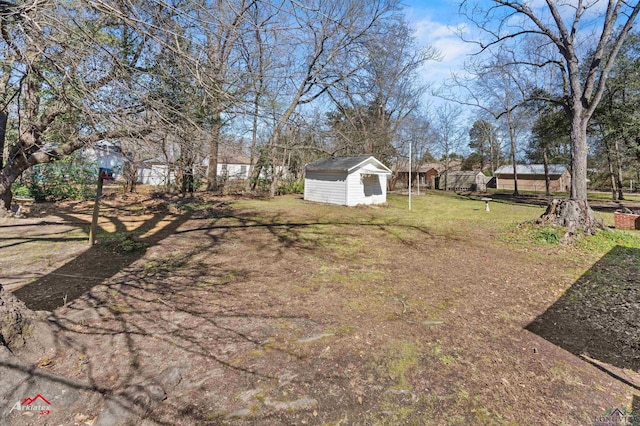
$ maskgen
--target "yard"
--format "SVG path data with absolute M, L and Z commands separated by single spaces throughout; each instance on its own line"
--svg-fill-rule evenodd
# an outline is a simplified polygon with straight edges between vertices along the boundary
M 52 350 L 35 360 L 39 370 L 6 357 L 0 363 L 0 415 L 9 417 L 11 424 L 209 424 L 410 425 L 513 424 L 562 425 L 589 424 L 613 407 L 640 414 L 640 333 L 637 327 L 640 309 L 640 242 L 637 233 L 612 232 L 580 241 L 573 247 L 558 245 L 555 230 L 517 224 L 537 218 L 544 208 L 505 200 L 493 201 L 488 213 L 482 201 L 436 192 L 414 198 L 412 211 L 406 209 L 407 196 L 389 195 L 389 206 L 352 208 L 308 203 L 295 196 L 272 199 L 201 198 L 186 201 L 138 196 L 105 198 L 100 244 L 88 250 L 85 241 L 91 203 L 66 203 L 34 209 L 30 218 L 0 221 L 0 281 L 34 309 L 52 311 L 47 320 Z M 51 414 L 9 411 L 15 402 L 40 393 L 50 401 Z M 612 224 L 612 213 L 596 214 Z

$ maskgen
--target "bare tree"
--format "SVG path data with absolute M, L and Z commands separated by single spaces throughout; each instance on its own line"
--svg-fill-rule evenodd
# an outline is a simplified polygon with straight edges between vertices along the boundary
M 427 61 L 439 59 L 439 54 L 433 47 L 423 48 L 418 47 L 407 22 L 400 16 L 389 20 L 378 22 L 372 34 L 366 39 L 363 65 L 351 78 L 341 81 L 329 91 L 330 98 L 336 107 L 336 112 L 329 114 L 338 143 L 337 150 L 348 153 L 374 155 L 383 162 L 394 160 L 401 141 L 400 133 L 405 120 L 417 111 L 420 105 L 422 95 L 427 91 L 428 85 L 419 81 L 417 72 Z
M 454 75 L 451 80 L 438 95 L 461 104 L 478 108 L 495 119 L 504 122 L 510 149 L 510 158 L 513 170 L 514 182 L 514 195 L 518 195 L 517 157 L 518 135 L 526 124 L 523 119 L 526 114 L 522 109 L 527 99 L 529 88 L 527 76 L 523 75 L 513 63 L 514 51 L 505 50 L 492 54 L 488 59 L 471 61 L 466 64 L 466 75 L 462 77 Z
M 479 157 L 481 170 L 485 170 L 485 162 L 489 162 L 489 168 L 492 176 L 499 164 L 501 149 L 493 122 L 485 117 L 480 116 L 473 124 L 469 132 L 469 147 L 475 150 Z
M 451 155 L 462 146 L 464 139 L 464 132 L 461 125 L 461 116 L 462 112 L 461 108 L 447 103 L 437 108 L 432 119 L 438 148 L 444 162 L 445 168 L 443 173 L 444 177 L 444 188 L 448 190 L 448 175 L 451 164 Z
M 403 156 L 408 156 L 409 146 L 411 147 L 412 158 L 411 165 L 411 174 L 410 178 L 412 182 L 417 176 L 418 182 L 417 188 L 419 191 L 420 177 L 419 172 L 421 167 L 427 160 L 436 145 L 438 138 L 431 122 L 427 115 L 423 114 L 418 111 L 414 111 L 411 115 L 407 116 L 398 132 L 398 139 L 397 143 L 398 149 Z M 392 189 L 395 183 L 393 174 L 390 186 Z
M 476 41 L 482 52 L 525 38 L 535 36 L 546 40 L 546 45 L 553 45 L 557 53 L 553 56 L 540 57 L 538 61 L 533 62 L 525 55 L 514 57 L 512 63 L 516 66 L 524 68 L 556 67 L 562 77 L 562 97 L 549 97 L 547 101 L 562 104 L 571 122 L 572 174 L 570 200 L 553 200 L 543 218 L 547 221 L 552 221 L 567 226 L 570 234 L 578 228 L 588 233 L 592 233 L 603 227 L 595 218 L 587 202 L 587 158 L 588 154 L 587 129 L 590 120 L 603 95 L 608 76 L 620 49 L 640 11 L 640 1 L 629 2 L 622 0 L 609 0 L 603 10 L 596 9 L 603 6 L 602 2 L 589 2 L 581 0 L 574 2 L 559 2 L 547 0 L 544 6 L 532 5 L 528 2 L 515 0 L 494 0 L 487 7 L 466 1 L 461 6 L 461 12 L 483 32 L 485 38 Z M 596 46 L 590 50 L 584 46 Z
M 373 1 L 355 0 L 313 0 L 302 6 L 297 2 L 287 2 L 287 12 L 283 24 L 287 29 L 287 35 L 281 36 L 279 43 L 286 43 L 290 60 L 286 67 L 287 71 L 285 75 L 280 75 L 287 90 L 286 102 L 278 116 L 267 145 L 270 160 L 272 164 L 278 164 L 278 145 L 284 130 L 295 111 L 302 105 L 309 104 L 327 93 L 328 90 L 356 73 L 363 64 L 362 46 L 377 22 L 389 16 L 397 7 L 397 0 L 377 0 Z M 271 182 L 270 193 L 274 196 L 280 173 L 276 171 Z

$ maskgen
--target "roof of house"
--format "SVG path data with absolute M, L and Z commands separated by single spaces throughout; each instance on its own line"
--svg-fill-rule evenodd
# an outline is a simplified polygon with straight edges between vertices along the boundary
M 430 170 L 434 169 L 438 172 L 441 172 L 447 168 L 444 162 L 432 162 L 430 163 L 425 163 L 420 166 L 419 172 L 424 173 Z M 408 173 L 408 159 L 401 159 L 397 164 L 396 171 L 402 173 Z M 457 160 L 449 160 L 449 170 L 460 170 L 461 165 L 461 161 Z M 414 173 L 417 171 L 413 165 L 411 169 L 414 169 Z
M 306 165 L 305 168 L 308 171 L 344 171 L 351 172 L 365 163 L 370 160 L 374 162 L 378 168 L 390 173 L 391 171 L 382 163 L 374 157 L 369 155 L 364 156 L 342 157 L 331 157 L 323 159 L 320 159 Z
M 518 164 L 516 167 L 517 174 L 528 175 L 544 175 L 544 165 L 540 164 L 524 165 Z M 556 164 L 552 164 L 548 166 L 549 174 L 552 175 L 560 175 L 569 169 L 566 165 Z M 513 165 L 503 165 L 496 170 L 493 174 L 509 174 L 509 175 L 513 174 Z
M 474 177 L 478 175 L 479 174 L 483 174 L 482 172 L 477 170 L 475 171 L 458 171 L 450 170 L 447 172 L 442 171 L 441 175 L 446 173 L 449 177 Z
M 218 164 L 229 164 L 250 165 L 250 157 L 243 154 L 218 154 Z

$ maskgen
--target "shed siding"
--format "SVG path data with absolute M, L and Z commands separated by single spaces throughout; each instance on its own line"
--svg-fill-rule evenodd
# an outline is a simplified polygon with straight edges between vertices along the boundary
M 345 181 L 347 178 L 347 174 L 343 172 L 333 172 L 307 171 L 305 179 L 304 196 L 304 200 L 334 204 L 346 205 L 346 188 Z
M 357 171 L 349 175 L 347 179 L 347 191 L 348 195 L 347 206 L 354 206 L 360 204 L 378 204 L 386 202 L 386 183 L 387 175 L 367 174 L 365 171 L 364 174 Z
M 544 175 L 518 175 L 518 190 L 545 192 L 545 179 Z M 550 191 L 555 192 L 565 192 L 569 191 L 570 183 L 570 174 L 566 172 L 561 175 L 550 175 Z M 497 176 L 497 189 L 509 190 L 513 190 L 514 188 L 513 174 L 502 174 Z

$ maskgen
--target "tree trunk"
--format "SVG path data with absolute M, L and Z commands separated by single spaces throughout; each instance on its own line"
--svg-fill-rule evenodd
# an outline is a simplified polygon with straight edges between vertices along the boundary
M 245 188 L 247 191 L 250 190 L 255 189 L 253 182 L 258 179 L 255 177 L 254 179 L 253 173 L 256 166 L 256 155 L 257 139 L 258 125 L 259 103 L 259 93 L 255 95 L 253 116 L 252 131 L 252 136 L 250 150 L 250 161 L 248 173 L 248 177 L 249 177 L 245 183 Z
M 571 141 L 572 145 L 571 154 L 571 166 L 572 164 L 570 200 L 587 201 L 587 163 L 588 149 L 586 133 L 587 121 L 582 119 L 581 115 L 575 110 L 571 130 Z
M 610 146 L 605 140 L 605 144 L 604 142 L 607 157 L 607 161 L 611 186 L 612 200 L 616 201 L 617 197 L 617 190 L 613 164 L 611 156 L 611 151 Z
M 136 187 L 138 175 L 137 164 L 135 164 L 131 161 L 125 161 L 123 168 L 123 177 L 124 181 L 123 188 L 125 193 L 134 193 Z
M 286 149 L 283 153 L 283 158 L 282 163 L 280 167 L 275 166 L 276 162 L 275 156 L 272 160 L 273 167 L 274 167 L 272 179 L 270 186 L 270 196 L 273 197 L 277 196 L 276 192 L 279 181 L 282 175 L 287 163 L 286 159 L 287 159 Z
M 511 152 L 511 156 L 513 168 L 514 189 L 513 196 L 519 196 L 518 185 L 517 169 L 516 156 L 516 150 L 515 131 L 514 127 L 513 118 L 510 110 L 507 114 L 510 142 Z
M 252 172 L 250 176 L 250 189 L 255 192 L 263 168 L 261 164 L 259 163 L 254 166 Z
M 11 206 L 12 198 L 13 194 L 9 186 L 3 193 L 0 193 L 0 217 L 4 217 L 9 215 Z
M 623 186 L 622 177 L 622 170 L 620 158 L 619 144 L 617 138 L 614 142 L 614 155 L 616 170 L 617 185 L 618 195 L 618 200 L 624 200 Z
M 6 165 L 0 172 L 0 209 L 4 209 L 6 214 L 10 210 L 13 195 L 11 189 L 12 185 L 26 167 L 24 169 L 13 163 L 12 165 Z
M 582 231 L 586 234 L 591 235 L 595 234 L 598 230 L 604 229 L 604 225 L 596 219 L 586 200 L 562 199 L 553 199 L 549 204 L 544 214 L 538 219 L 538 223 L 551 224 L 558 225 L 566 227 L 565 241 L 570 241 L 571 237 L 578 231 Z
M 194 185 L 193 166 L 192 162 L 186 162 L 181 169 L 181 192 L 183 197 L 187 195 L 187 193 L 194 193 Z
M 445 162 L 444 181 L 444 190 L 448 192 L 448 181 L 449 163 L 449 159 L 448 144 L 446 147 L 445 158 Z
M 0 114 L 0 171 L 4 166 L 4 154 L 5 148 L 6 132 L 6 128 L 8 119 L 8 115 L 6 111 L 2 111 Z
M 210 136 L 211 138 L 209 146 L 209 162 L 207 174 L 207 191 L 217 191 L 218 189 L 217 172 L 218 158 L 218 151 L 221 127 L 221 113 L 219 112 L 214 113 Z
M 551 196 L 550 187 L 549 164 L 548 156 L 548 152 L 546 147 L 544 147 L 543 150 L 543 161 L 545 177 L 545 192 L 546 196 Z
M 27 308 L 25 304 L 14 296 L 13 294 L 3 289 L 2 285 L 0 285 L 0 345 L 8 349 L 12 352 L 24 346 L 28 337 L 32 332 L 33 323 L 35 319 L 35 313 Z

